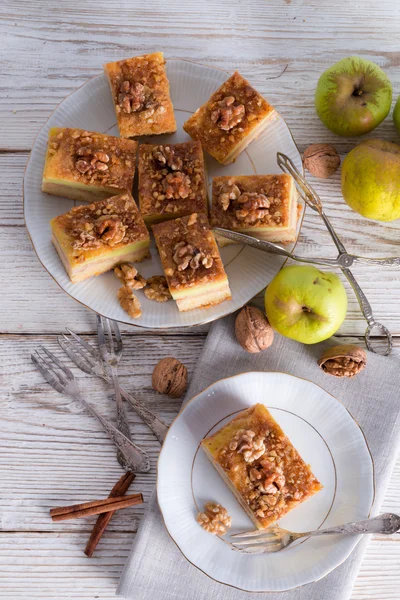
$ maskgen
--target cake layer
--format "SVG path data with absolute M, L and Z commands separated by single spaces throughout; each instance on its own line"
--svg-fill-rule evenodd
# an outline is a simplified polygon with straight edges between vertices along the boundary
M 43 178 L 42 187 L 42 191 L 54 195 L 69 198 L 81 202 L 93 202 L 107 198 L 115 195 L 117 190 L 115 188 L 111 188 L 92 186 L 82 183 L 71 182 L 65 183 L 57 179 Z
M 72 283 L 77 283 L 106 272 L 113 269 L 114 267 L 123 262 L 139 262 L 150 256 L 149 249 L 149 244 L 143 242 L 139 242 L 125 248 L 112 252 L 105 256 L 98 258 L 93 257 L 91 260 L 80 263 L 71 264 L 67 258 L 55 235 L 52 235 L 52 241 L 69 276 Z
M 227 279 L 216 284 L 211 284 L 207 286 L 204 286 L 202 290 L 188 290 L 187 295 L 177 294 L 171 291 L 171 294 L 176 301 L 178 308 L 181 312 L 199 308 L 207 308 L 211 306 L 216 305 L 226 300 L 231 298 L 231 292 L 229 286 Z

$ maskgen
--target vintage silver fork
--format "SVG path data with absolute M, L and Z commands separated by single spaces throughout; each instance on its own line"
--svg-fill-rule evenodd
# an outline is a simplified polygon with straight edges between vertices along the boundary
M 84 399 L 80 392 L 76 381 L 72 372 L 52 353 L 44 347 L 40 346 L 41 353 L 37 350 L 31 356 L 32 361 L 47 381 L 54 389 L 60 393 L 68 395 L 77 400 L 89 411 L 91 415 L 97 418 L 112 441 L 123 456 L 126 470 L 145 472 L 150 471 L 150 462 L 147 453 L 140 448 L 119 431 L 90 404 Z
M 257 530 L 235 534 L 230 536 L 234 547 L 242 552 L 253 554 L 257 554 L 277 552 L 287 547 L 300 538 L 338 534 L 392 534 L 397 532 L 400 528 L 400 516 L 390 513 L 386 513 L 376 517 L 357 522 L 353 522 L 328 528 L 299 533 L 290 532 L 276 525 L 264 530 Z
M 100 354 L 87 342 L 81 337 L 70 329 L 66 328 L 70 336 L 64 335 L 58 338 L 58 342 L 62 348 L 76 365 L 83 371 L 89 374 L 93 374 L 110 383 L 112 378 L 106 373 Z M 163 443 L 168 430 L 167 424 L 154 414 L 143 404 L 121 387 L 120 388 L 121 394 L 131 405 L 132 407 L 141 418 L 150 428 L 160 443 Z

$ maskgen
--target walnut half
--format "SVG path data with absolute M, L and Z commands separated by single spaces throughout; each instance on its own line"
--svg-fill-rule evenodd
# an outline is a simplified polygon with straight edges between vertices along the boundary
M 211 502 L 207 502 L 204 506 L 204 512 L 199 512 L 197 516 L 197 521 L 204 530 L 214 535 L 224 535 L 231 525 L 231 518 L 224 507 L 217 503 Z
M 122 308 L 134 319 L 140 317 L 142 313 L 141 310 L 141 306 L 139 301 L 133 293 L 131 288 L 127 284 L 118 290 L 117 295 L 119 301 Z

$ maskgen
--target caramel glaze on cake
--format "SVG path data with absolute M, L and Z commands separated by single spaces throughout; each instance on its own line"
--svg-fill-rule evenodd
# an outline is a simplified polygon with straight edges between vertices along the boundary
M 176 300 L 179 310 L 184 311 L 196 308 L 204 308 L 217 304 L 231 297 L 228 281 L 215 239 L 209 227 L 207 217 L 203 214 L 194 213 L 191 215 L 153 225 L 153 231 L 168 284 L 172 297 Z
M 225 164 L 232 162 L 267 125 L 270 119 L 275 113 L 274 109 L 261 94 L 254 89 L 239 73 L 235 72 L 210 98 L 207 103 L 200 107 L 185 123 L 183 128 L 193 139 L 200 140 L 203 148 L 220 163 Z
M 112 269 L 120 262 L 131 261 L 135 262 L 142 260 L 149 255 L 149 234 L 132 196 L 128 193 L 90 204 L 73 208 L 69 212 L 55 218 L 50 222 L 53 234 L 52 240 L 70 278 L 73 283 L 86 279 Z
M 49 132 L 48 144 L 43 175 L 42 191 L 81 201 L 92 201 L 100 199 L 126 191 L 131 192 L 134 178 L 137 146 L 137 142 L 75 128 L 52 128 Z
M 207 187 L 203 154 L 200 142 L 190 142 L 185 143 L 160 145 L 141 144 L 139 150 L 139 163 L 138 167 L 139 181 L 139 202 L 141 213 L 147 224 L 191 214 L 194 212 L 207 214 L 208 210 L 207 199 Z
M 264 405 L 257 404 L 242 412 L 229 423 L 211 436 L 203 440 L 201 446 L 212 463 L 229 487 L 243 508 L 259 529 L 265 528 L 320 490 L 322 486 Z
M 296 228 L 298 215 L 297 206 L 297 194 L 293 179 L 289 174 L 278 174 L 276 175 L 226 176 L 213 178 L 212 195 L 211 226 L 223 228 L 241 232 L 274 242 L 289 242 L 296 240 Z
M 127 59 L 103 65 L 108 78 L 115 107 L 118 125 L 121 137 L 131 137 L 157 134 L 172 133 L 176 131 L 176 125 L 172 103 L 169 91 L 169 84 L 165 69 L 165 62 L 162 51 Z

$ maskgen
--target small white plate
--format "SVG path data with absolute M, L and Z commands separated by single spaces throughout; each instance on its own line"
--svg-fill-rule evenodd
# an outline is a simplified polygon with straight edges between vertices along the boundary
M 41 184 L 48 133 L 51 126 L 75 127 L 119 136 L 107 78 L 102 74 L 93 78 L 62 101 L 39 132 L 33 147 L 24 177 L 24 212 L 26 225 L 39 260 L 62 289 L 82 304 L 100 314 L 117 321 L 144 327 L 159 328 L 190 326 L 213 321 L 238 309 L 263 289 L 276 274 L 285 261 L 284 257 L 269 255 L 254 249 L 240 245 L 230 246 L 222 250 L 222 256 L 229 279 L 233 299 L 205 310 L 195 310 L 184 313 L 179 312 L 174 301 L 159 303 L 147 299 L 142 291 L 135 291 L 142 305 L 142 317 L 133 320 L 120 306 L 116 296 L 120 283 L 112 272 L 75 284 L 71 283 L 51 242 L 50 219 L 71 209 L 76 203 L 70 200 L 52 196 L 41 192 Z M 182 60 L 167 60 L 167 70 L 178 128 L 175 134 L 147 138 L 152 143 L 176 143 L 191 139 L 181 128 L 184 122 L 230 75 L 222 70 Z M 235 174 L 240 175 L 277 173 L 279 169 L 276 163 L 276 154 L 279 150 L 292 158 L 298 168 L 302 168 L 301 158 L 290 131 L 280 115 L 276 114 L 267 131 L 250 145 L 247 151 L 243 152 L 233 165 L 222 166 L 207 155 L 207 162 L 210 181 L 214 176 Z M 157 251 L 152 243 L 152 258 L 141 262 L 139 268 L 144 278 L 163 273 Z
M 245 591 L 258 592 L 271 592 L 284 591 L 318 580 L 326 575 L 346 559 L 359 541 L 360 536 L 333 536 L 309 538 L 276 554 L 266 555 L 245 555 L 232 549 L 228 534 L 255 528 L 198 445 L 202 439 L 218 429 L 241 411 L 257 403 L 265 404 L 323 485 L 324 489 L 279 520 L 281 526 L 293 531 L 306 531 L 368 518 L 374 497 L 374 471 L 372 459 L 363 432 L 343 405 L 330 394 L 312 382 L 282 373 L 251 372 L 216 382 L 190 401 L 182 410 L 171 426 L 159 457 L 157 489 L 158 501 L 168 532 L 187 560 L 214 580 Z M 209 500 L 221 503 L 232 517 L 232 527 L 225 537 L 214 536 L 202 530 L 196 521 L 196 513 Z

